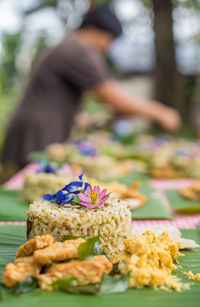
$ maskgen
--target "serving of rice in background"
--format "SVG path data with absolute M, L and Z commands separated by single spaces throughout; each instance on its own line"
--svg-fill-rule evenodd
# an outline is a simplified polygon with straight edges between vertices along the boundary
M 124 248 L 123 241 L 132 235 L 131 212 L 123 202 L 114 198 L 110 198 L 104 205 L 93 210 L 89 209 L 70 206 L 59 206 L 48 201 L 41 200 L 30 205 L 27 215 L 27 238 L 30 239 L 38 235 L 51 234 L 55 241 L 61 241 L 64 237 L 68 235 L 93 237 L 100 235 L 99 241 L 101 249 L 107 254 L 111 255 L 122 252 Z
M 54 193 L 62 188 L 67 184 L 73 179 L 73 176 L 69 174 L 68 175 L 64 175 L 51 173 L 38 173 L 28 172 L 25 174 L 24 185 L 20 197 L 22 200 L 30 202 L 36 201 L 42 199 L 43 195 L 50 193 Z
M 143 171 L 147 168 L 144 163 L 140 161 L 136 161 L 130 160 L 119 161 L 113 157 L 105 155 L 97 150 L 98 154 L 96 155 L 85 154 L 81 153 L 76 144 L 62 144 L 56 143 L 48 146 L 45 151 L 48 156 L 52 159 L 58 162 L 66 162 L 73 165 L 73 164 L 78 165 L 81 167 L 85 175 L 89 177 L 93 177 L 99 180 L 108 180 L 122 176 L 129 173 L 134 170 L 139 171 Z M 109 170 L 107 172 L 104 170 Z

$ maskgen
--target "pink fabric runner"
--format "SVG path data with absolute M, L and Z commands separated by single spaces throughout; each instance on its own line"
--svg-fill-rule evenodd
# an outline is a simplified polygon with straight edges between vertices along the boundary
M 165 205 L 170 211 L 174 218 L 174 220 L 135 220 L 133 221 L 133 225 L 141 226 L 152 225 L 172 225 L 182 229 L 187 229 L 196 228 L 200 220 L 200 214 L 198 215 L 184 216 L 176 214 L 169 205 L 165 193 L 165 189 L 179 189 L 188 186 L 192 181 L 191 179 L 163 180 L 157 179 L 153 179 L 150 183 L 153 188 L 159 193 L 162 200 Z M 21 189 L 23 185 L 24 179 L 24 173 L 27 171 L 36 171 L 39 167 L 37 163 L 31 163 L 19 172 L 8 181 L 4 185 L 5 188 L 10 189 Z M 25 225 L 25 222 L 8 222 L 0 221 L 0 225 Z

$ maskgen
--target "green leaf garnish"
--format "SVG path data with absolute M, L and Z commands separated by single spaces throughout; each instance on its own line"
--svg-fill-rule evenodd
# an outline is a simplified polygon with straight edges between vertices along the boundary
M 100 289 L 99 290 L 100 294 L 105 294 L 118 293 L 125 292 L 129 287 L 129 273 L 125 275 L 124 275 L 121 277 L 116 277 L 108 275 L 106 275 L 104 276 L 100 285 Z
M 28 292 L 36 288 L 37 288 L 38 284 L 37 279 L 34 278 L 29 276 L 25 281 L 18 282 L 15 286 L 15 287 L 11 289 L 11 292 L 17 295 Z
M 68 290 L 68 292 L 75 294 L 85 294 L 98 295 L 99 293 L 99 284 L 90 284 L 92 285 L 79 286 L 75 287 L 77 286 L 70 287 Z
M 65 277 L 57 279 L 56 281 L 52 283 L 52 286 L 66 292 L 77 294 L 88 294 L 97 295 L 99 292 L 99 284 L 89 285 L 81 286 L 77 286 L 77 278 L 72 276 L 65 276 Z
M 84 259 L 89 257 L 90 257 L 94 255 L 100 255 L 104 254 L 100 247 L 99 242 L 98 243 L 99 236 L 97 237 L 89 238 L 91 237 L 81 236 L 68 235 L 63 237 L 62 242 L 66 240 L 75 240 L 79 238 L 82 238 L 86 240 L 87 242 L 82 243 L 80 246 L 83 244 L 87 244 L 81 248 L 82 250 L 83 248 L 85 254 L 85 249 L 87 249 L 90 245 L 90 250 L 88 250 L 88 256 L 84 257 L 83 255 Z M 82 256 L 83 252 L 83 251 L 80 251 L 81 255 L 79 256 L 82 258 Z M 81 260 L 84 260 L 82 259 L 81 259 L 78 257 L 80 261 Z
M 65 291 L 76 294 L 84 294 L 99 295 L 104 294 L 119 293 L 124 292 L 128 289 L 129 285 L 129 274 L 127 274 L 120 277 L 115 277 L 108 275 L 104 276 L 102 279 L 101 283 L 97 284 L 93 284 L 82 286 L 77 286 L 77 279 L 76 277 L 68 276 L 58 279 L 53 283 L 52 282 L 52 286 L 58 288 L 63 291 Z
M 72 276 L 66 276 L 61 278 L 60 278 L 56 280 L 56 281 L 52 283 L 52 286 L 60 289 L 64 291 L 70 291 L 68 290 L 72 287 L 75 287 L 77 284 L 77 278 Z
M 99 246 L 97 245 L 95 246 L 99 238 L 99 236 L 97 237 L 89 238 L 83 243 L 79 245 L 78 250 L 78 256 L 79 260 L 83 260 L 93 256 L 99 254 L 100 250 Z

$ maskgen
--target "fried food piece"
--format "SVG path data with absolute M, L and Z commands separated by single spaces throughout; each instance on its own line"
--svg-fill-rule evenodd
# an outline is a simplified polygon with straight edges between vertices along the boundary
M 200 273 L 197 273 L 195 276 L 195 280 L 200 281 Z
M 143 206 L 146 202 L 147 201 L 147 197 L 143 195 L 137 191 L 139 189 L 140 185 L 140 183 L 138 182 L 136 182 L 134 183 L 124 191 L 120 193 L 119 198 L 123 200 L 128 199 L 137 199 L 139 202 L 138 208 L 139 207 Z M 131 206 L 131 202 L 129 206 L 130 209 L 134 209 L 135 207 L 135 205 Z
M 104 266 L 104 272 L 102 273 L 107 274 L 109 274 L 111 272 L 112 268 L 112 263 L 109 261 L 108 260 L 106 257 L 107 256 L 101 255 L 96 255 L 98 256 L 94 256 L 94 257 L 96 261 Z
M 195 276 L 192 271 L 190 271 L 186 273 L 186 276 L 190 279 L 198 281 L 200 281 L 200 273 L 197 273 Z
M 130 287 L 153 286 L 169 287 L 179 291 L 181 290 L 182 284 L 178 281 L 176 277 L 171 274 L 176 268 L 176 265 L 172 262 L 182 255 L 179 253 L 180 244 L 171 240 L 168 234 L 164 232 L 159 237 L 155 235 L 152 231 L 147 231 L 142 235 L 134 235 L 133 237 L 129 238 L 124 241 L 125 251 L 123 254 L 113 256 L 112 261 L 114 263 L 118 263 L 120 271 L 123 274 L 130 273 L 130 277 L 129 281 Z
M 114 181 L 112 182 L 104 183 L 100 183 L 94 179 L 89 179 L 90 184 L 95 185 L 99 185 L 103 188 L 105 188 L 109 191 L 111 191 L 113 196 L 118 198 L 118 199 L 126 201 L 127 199 L 127 207 L 131 210 L 142 206 L 146 203 L 147 199 L 147 197 L 141 194 L 138 190 L 140 186 L 140 182 L 135 182 L 130 186 L 129 187 L 124 184 L 119 183 Z
M 60 261 L 65 260 L 71 258 L 77 258 L 78 254 L 78 246 L 86 241 L 82 238 L 79 238 L 75 240 L 67 240 L 63 242 L 57 242 L 43 249 L 37 250 L 35 251 L 33 256 L 36 261 L 41 264 L 51 263 L 53 260 Z
M 200 201 L 200 180 L 198 180 L 194 182 L 191 186 L 181 189 L 180 192 L 181 196 L 183 196 L 185 198 L 195 201 Z
M 165 178 L 167 179 L 184 178 L 185 176 L 184 172 L 180 170 L 175 169 L 173 166 L 169 165 L 164 165 L 166 166 L 156 167 L 152 170 L 152 177 L 155 178 Z
M 104 274 L 109 274 L 112 269 L 112 264 L 105 256 L 99 255 L 101 256 L 95 256 L 95 260 L 89 260 L 79 261 L 75 260 L 68 263 L 63 263 L 57 264 L 48 269 L 47 273 L 39 275 L 38 278 L 39 284 L 42 289 L 50 291 L 52 290 L 51 284 L 59 278 L 66 276 L 72 276 L 77 278 L 77 284 L 80 285 L 94 284 L 100 282 Z
M 53 243 L 53 239 L 52 235 L 48 234 L 47 235 L 41 236 L 37 236 L 32 239 L 28 241 L 23 245 L 20 246 L 18 250 L 16 258 L 17 257 L 22 257 L 29 256 L 33 254 L 35 250 L 42 249 L 52 244 Z
M 36 277 L 40 273 L 41 265 L 38 264 L 33 257 L 34 256 L 29 256 L 27 257 L 21 257 L 17 259 L 16 259 L 14 263 L 8 263 L 6 266 L 5 271 L 2 277 L 3 284 L 7 286 L 8 287 L 14 287 L 16 283 L 22 281 L 26 280 L 28 276 Z

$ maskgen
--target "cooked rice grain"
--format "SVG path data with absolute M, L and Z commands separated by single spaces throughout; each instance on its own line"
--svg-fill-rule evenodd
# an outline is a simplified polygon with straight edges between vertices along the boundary
M 41 200 L 44 194 L 51 194 L 55 193 L 59 190 L 61 189 L 72 180 L 72 176 L 68 175 L 69 176 L 63 176 L 56 174 L 39 173 L 27 172 L 25 175 L 24 185 L 23 189 L 21 193 L 21 199 L 25 201 L 31 202 Z
M 29 228 L 28 235 L 28 239 L 35 237 L 37 235 L 51 234 L 56 241 L 61 241 L 65 235 L 87 236 L 92 237 L 100 235 L 100 239 L 99 240 L 102 250 L 109 255 L 115 254 L 120 252 L 124 249 L 123 240 L 131 236 L 132 229 L 131 220 L 131 211 L 122 203 L 115 199 L 109 199 L 109 204 L 106 204 L 96 209 L 81 208 L 81 209 L 71 207 L 67 208 L 45 201 L 36 202 L 30 205 L 27 215 Z

